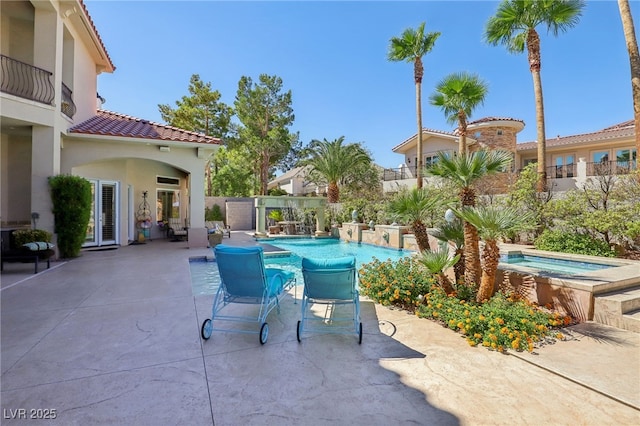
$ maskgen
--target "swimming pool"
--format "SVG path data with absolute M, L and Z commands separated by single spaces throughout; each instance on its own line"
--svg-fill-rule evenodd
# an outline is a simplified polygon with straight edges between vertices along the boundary
M 546 272 L 573 275 L 582 274 L 588 272 L 610 268 L 615 265 L 603 264 L 583 261 L 537 256 L 519 253 L 521 254 L 514 254 L 502 255 L 499 263 L 503 266 L 513 265 L 526 267 L 535 269 L 541 272 Z
M 382 260 L 398 260 L 413 253 L 412 251 L 392 249 L 365 244 L 351 243 L 332 238 L 320 239 L 311 238 L 305 239 L 276 239 L 263 240 L 265 244 L 272 245 L 291 253 L 265 253 L 265 266 L 281 268 L 296 273 L 298 286 L 302 284 L 301 263 L 302 257 L 333 258 L 352 255 L 356 258 L 356 265 L 358 269 L 362 264 L 371 262 L 375 258 Z M 216 262 L 203 258 L 190 259 L 190 266 L 193 295 L 213 295 L 217 290 L 220 279 Z

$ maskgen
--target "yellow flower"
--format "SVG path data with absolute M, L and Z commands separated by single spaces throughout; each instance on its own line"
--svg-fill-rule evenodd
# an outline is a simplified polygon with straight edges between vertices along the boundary
M 486 317 L 484 315 L 480 314 L 478 318 L 480 321 L 484 321 Z

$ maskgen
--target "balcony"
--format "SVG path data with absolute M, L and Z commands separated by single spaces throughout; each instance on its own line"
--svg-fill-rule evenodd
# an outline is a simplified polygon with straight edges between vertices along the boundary
M 52 80 L 52 73 L 42 69 L 14 59 L 4 55 L 0 55 L 0 91 L 23 98 L 49 105 L 53 104 L 55 92 Z
M 603 161 L 595 163 L 593 162 L 587 164 L 587 176 L 597 176 L 620 175 L 628 174 L 637 169 L 637 162 L 634 160 L 630 161 L 626 160 L 622 161 L 613 160 L 611 161 Z
M 416 166 L 412 167 L 404 166 L 406 167 L 394 168 L 390 168 L 384 169 L 383 174 L 383 181 L 393 181 L 411 179 L 415 179 L 416 175 Z
M 67 117 L 72 118 L 76 112 L 76 106 L 72 98 L 72 91 L 62 82 L 62 95 L 61 112 L 65 114 Z

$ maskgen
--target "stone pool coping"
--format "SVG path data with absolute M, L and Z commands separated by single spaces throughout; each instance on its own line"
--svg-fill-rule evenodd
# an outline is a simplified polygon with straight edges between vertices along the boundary
M 516 264 L 500 265 L 500 270 L 505 270 L 540 276 L 548 279 L 550 284 L 577 289 L 590 292 L 594 294 L 598 294 L 626 288 L 630 286 L 640 284 L 640 261 L 624 259 L 582 255 L 553 252 L 534 249 L 528 246 L 505 245 L 500 247 L 500 255 L 510 255 L 519 254 L 600 264 L 611 265 L 612 267 L 604 269 L 585 272 L 577 275 L 546 272 L 541 274 L 537 269 Z

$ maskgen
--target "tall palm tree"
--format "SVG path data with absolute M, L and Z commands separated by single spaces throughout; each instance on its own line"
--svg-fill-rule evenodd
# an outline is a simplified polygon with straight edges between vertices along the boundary
M 633 103 L 634 108 L 635 138 L 637 155 L 640 155 L 640 57 L 633 20 L 628 0 L 618 0 L 619 8 L 627 47 L 631 69 L 631 76 Z
M 439 249 L 434 251 L 428 250 L 423 251 L 417 261 L 422 264 L 433 274 L 435 274 L 439 285 L 448 295 L 455 290 L 449 278 L 446 274 L 446 270 L 458 263 L 460 256 L 458 255 L 450 258 L 449 251 L 446 249 Z
M 423 140 L 422 133 L 422 112 L 421 89 L 424 72 L 422 57 L 430 52 L 441 33 L 437 32 L 424 33 L 425 24 L 423 21 L 416 30 L 409 28 L 404 31 L 401 37 L 393 37 L 390 41 L 390 46 L 388 54 L 388 59 L 392 61 L 402 61 L 414 64 L 414 77 L 416 93 L 417 139 L 417 148 L 416 175 L 418 188 L 422 188 L 422 171 L 423 163 L 422 144 Z
M 339 182 L 349 178 L 351 172 L 360 166 L 365 165 L 370 165 L 372 161 L 369 153 L 359 143 L 344 144 L 344 136 L 330 142 L 325 139 L 322 141 L 316 140 L 312 140 L 309 147 L 311 153 L 311 157 L 303 163 L 311 167 L 310 172 L 319 174 L 328 183 L 328 203 L 335 203 L 339 201 Z
M 398 221 L 406 223 L 410 226 L 415 237 L 418 247 L 421 252 L 430 248 L 429 239 L 429 235 L 427 231 L 427 227 L 424 221 L 431 211 L 441 203 L 440 199 L 430 194 L 426 188 L 412 188 L 414 189 L 401 191 L 390 200 L 387 205 L 387 209 L 390 215 Z
M 471 115 L 474 109 L 483 104 L 488 90 L 488 85 L 477 76 L 477 75 L 465 72 L 451 74 L 443 78 L 436 87 L 436 92 L 430 96 L 430 100 L 431 104 L 441 108 L 445 115 L 448 123 L 453 124 L 457 122 L 460 140 L 459 147 L 459 153 L 463 153 L 467 152 L 466 138 L 467 136 L 467 120 Z
M 454 156 L 450 156 L 443 152 L 438 154 L 437 161 L 426 169 L 427 174 L 443 178 L 454 184 L 458 189 L 462 206 L 475 206 L 476 194 L 473 184 L 486 175 L 502 171 L 508 168 L 511 162 L 511 154 L 506 151 L 490 151 L 482 150 L 468 154 L 464 153 Z M 481 271 L 480 266 L 478 233 L 475 227 L 468 222 L 464 220 L 464 250 L 465 272 L 465 284 L 470 287 L 476 286 L 479 282 Z
M 495 286 L 495 280 L 500 256 L 498 244 L 499 239 L 503 238 L 510 232 L 522 225 L 528 219 L 521 212 L 516 209 L 493 205 L 485 207 L 465 207 L 457 212 L 458 215 L 478 229 L 479 234 L 485 242 L 482 255 L 482 275 L 480 287 L 475 300 L 480 303 L 493 297 Z
M 490 44 L 495 45 L 501 44 L 506 46 L 507 50 L 512 53 L 523 53 L 526 47 L 528 55 L 529 68 L 532 75 L 536 108 L 538 160 L 538 180 L 537 189 L 541 192 L 545 191 L 547 186 L 546 171 L 546 144 L 544 110 L 541 76 L 541 51 L 539 34 L 536 29 L 539 25 L 545 25 L 548 31 L 555 36 L 577 25 L 585 4 L 584 0 L 503 0 L 498 7 L 496 14 L 490 18 L 486 25 L 485 34 L 486 41 Z

